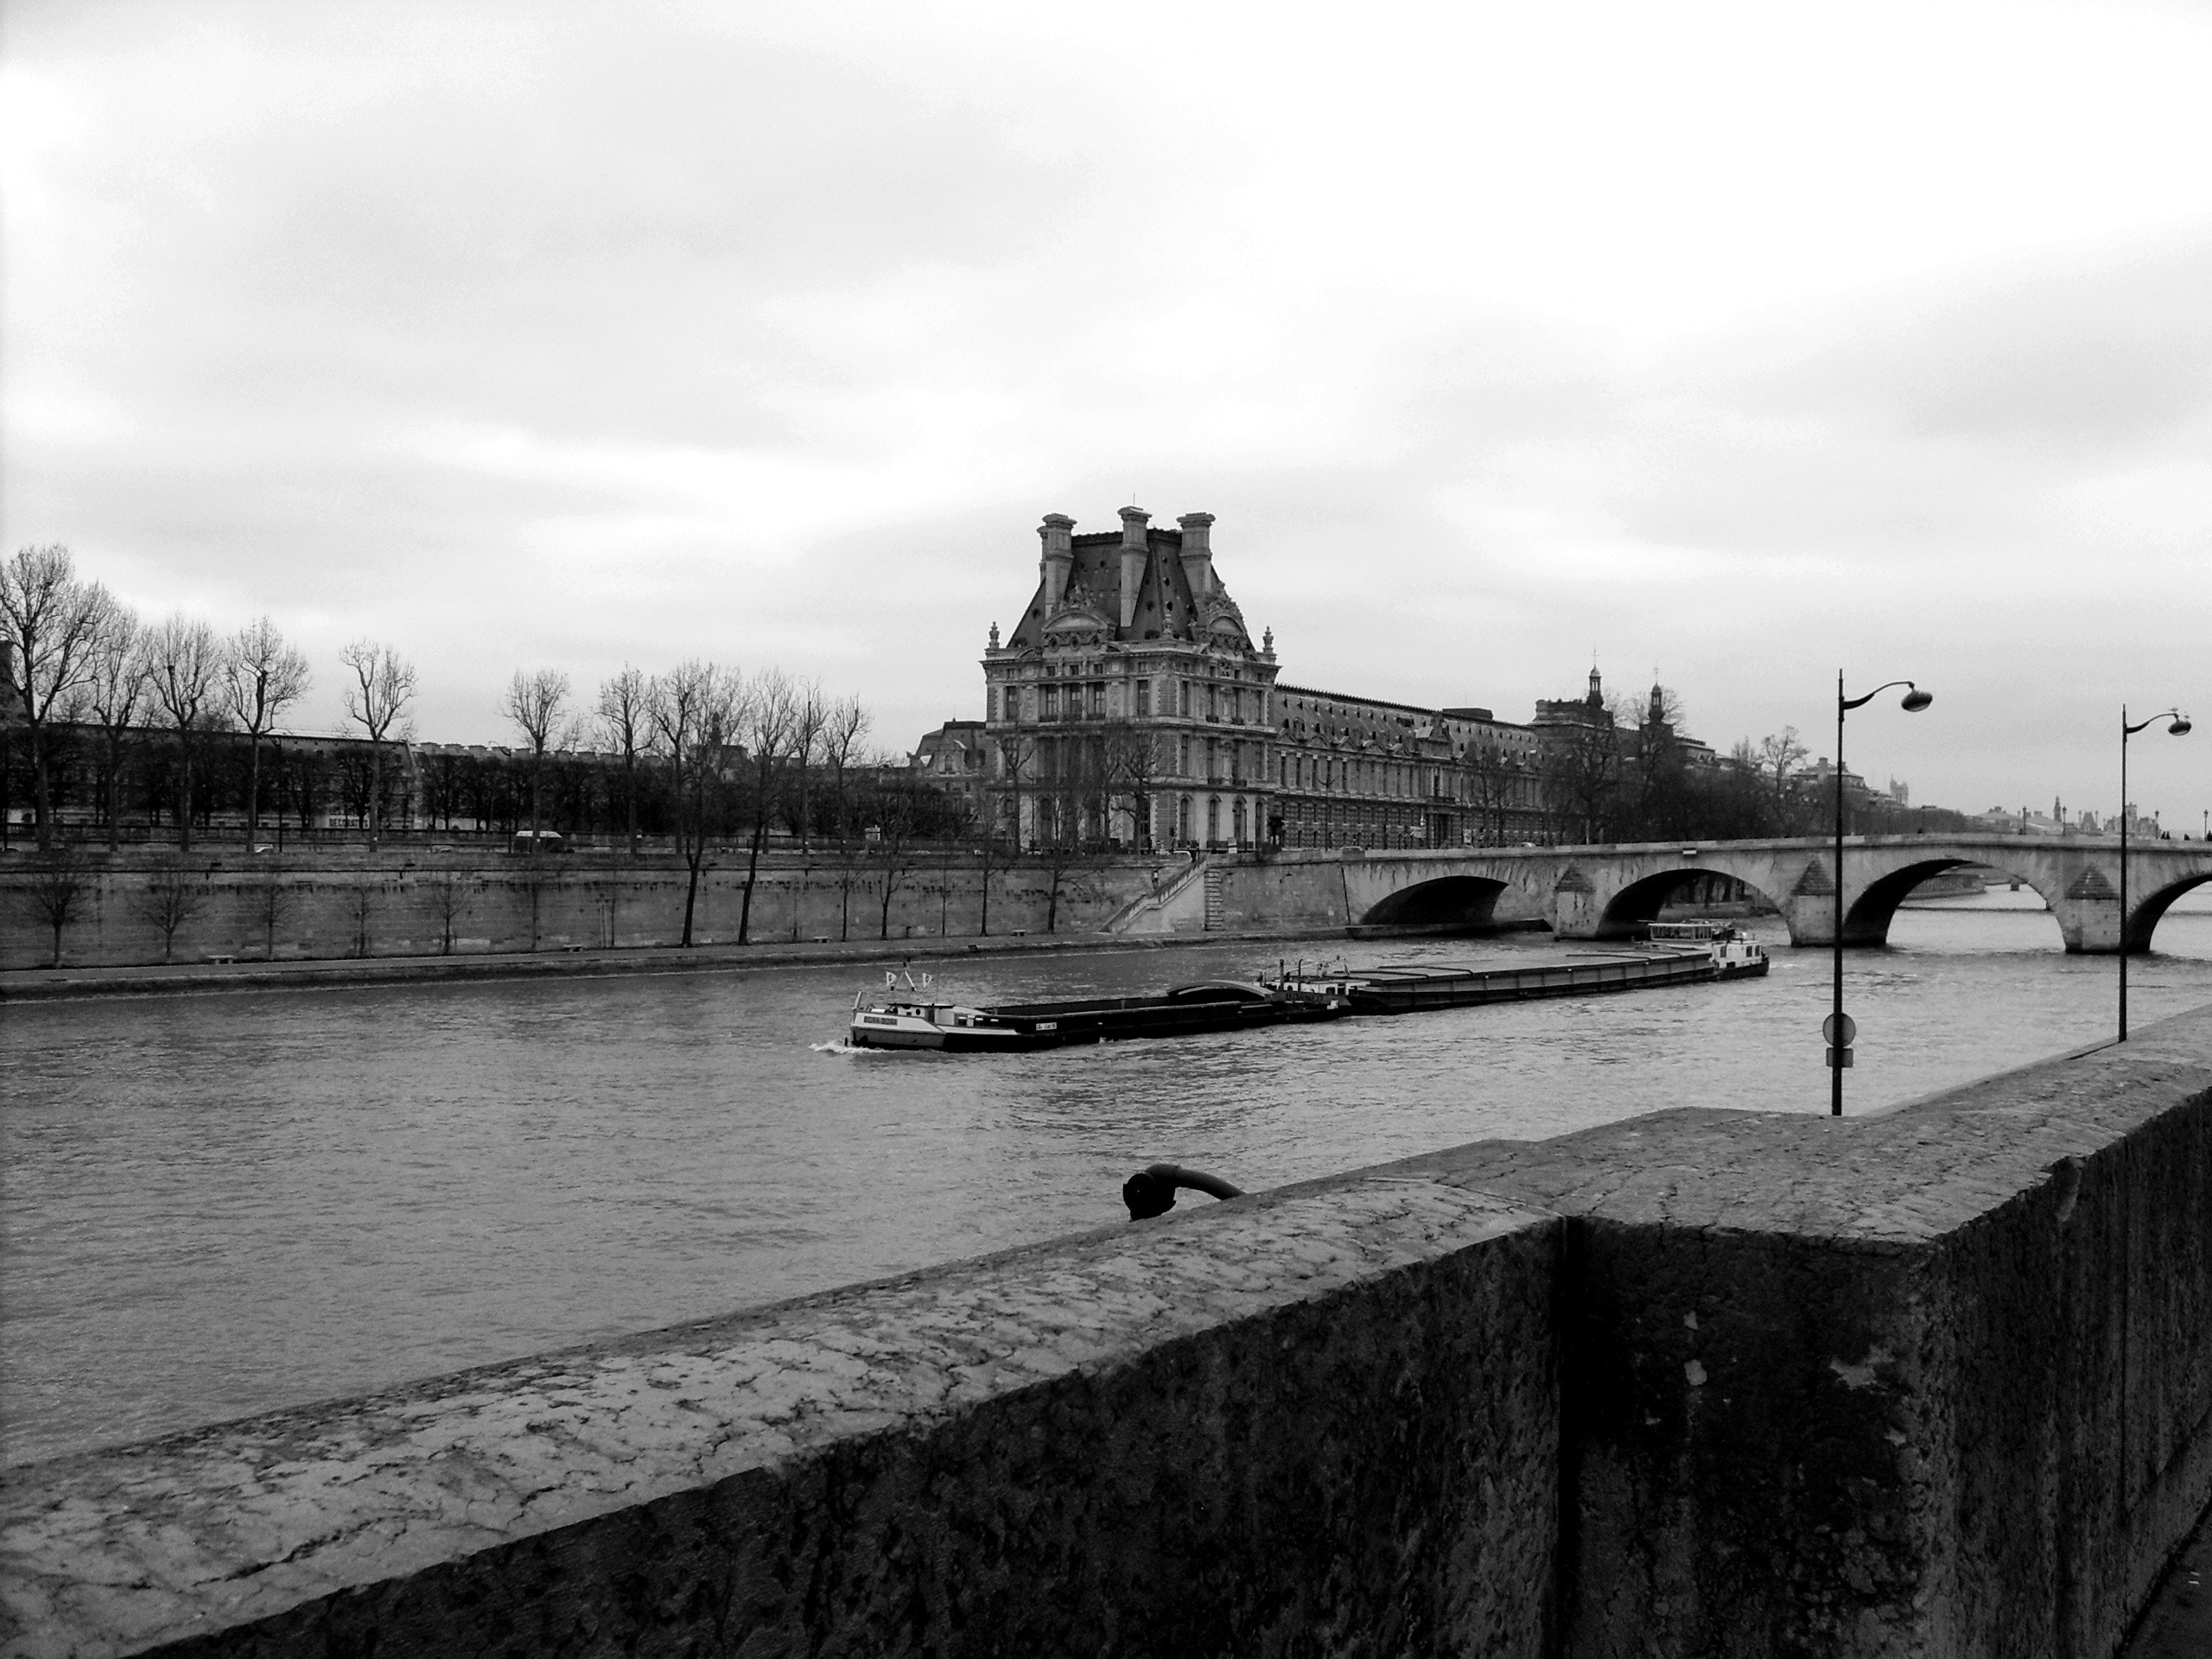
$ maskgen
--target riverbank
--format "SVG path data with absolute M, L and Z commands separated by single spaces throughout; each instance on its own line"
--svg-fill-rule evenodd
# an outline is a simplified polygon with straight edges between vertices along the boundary
M 345 962 L 671 952 L 688 936 L 694 948 L 765 945 L 1096 933 L 1126 904 L 1156 887 L 1170 862 L 1122 855 L 1071 861 L 985 860 L 958 849 L 867 848 L 776 853 L 758 866 L 728 852 L 707 859 L 695 883 L 683 861 L 663 854 L 569 855 L 532 862 L 465 849 L 411 846 L 248 856 L 226 848 L 182 855 L 138 849 L 79 852 L 58 864 L 22 857 L 0 861 L 0 975 L 37 978 L 58 959 L 63 972 L 182 965 L 326 966 Z
M 736 972 L 812 965 L 896 963 L 912 960 L 1077 952 L 1154 950 L 1181 946 L 1339 938 L 1309 929 L 1255 930 L 1141 937 L 1066 933 L 766 944 L 550 950 L 446 957 L 226 962 L 0 971 L 0 1004 L 123 995 L 186 995 L 452 982 L 569 979 Z

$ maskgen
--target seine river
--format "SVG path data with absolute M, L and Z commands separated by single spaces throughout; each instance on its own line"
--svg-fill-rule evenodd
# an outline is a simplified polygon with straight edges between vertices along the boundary
M 0 1227 L 0 1414 L 7 1463 L 34 1459 L 733 1309 L 1122 1219 L 1122 1179 L 1157 1159 L 1205 1166 L 1251 1190 L 1484 1137 L 1541 1137 L 1679 1104 L 1821 1113 L 1827 1104 L 1819 1026 L 1828 1000 L 1827 955 L 1792 950 L 1765 924 L 1777 968 L 1764 981 L 1022 1056 L 954 1058 L 839 1052 L 851 995 L 880 977 L 854 967 L 16 1005 L 0 1011 L 6 1192 Z M 2113 1027 L 2115 961 L 2063 956 L 2056 924 L 2031 893 L 1999 893 L 1899 913 L 1888 950 L 1849 957 L 1848 1001 L 1861 1027 L 1850 1108 L 1878 1108 L 2104 1038 Z M 981 1001 L 1143 989 L 1271 965 L 1278 947 L 1231 944 L 1037 958 L 969 958 L 938 968 L 938 986 Z M 2212 1001 L 2212 890 L 2199 889 L 2159 925 L 2156 956 L 2131 965 L 2132 1015 L 2139 1024 Z M 1541 935 L 1495 941 L 1306 947 L 1369 961 L 1530 961 L 1574 950 Z

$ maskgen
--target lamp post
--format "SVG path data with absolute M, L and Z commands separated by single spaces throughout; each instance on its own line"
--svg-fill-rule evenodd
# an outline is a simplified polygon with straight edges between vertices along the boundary
M 1917 713 L 1932 704 L 1932 695 L 1920 690 L 1910 680 L 1892 680 L 1857 698 L 1846 698 L 1843 672 L 1839 670 L 1834 789 L 1835 861 L 1834 889 L 1833 959 L 1833 1008 L 1824 1029 L 1827 1040 L 1827 1058 L 1831 1074 L 1831 1116 L 1843 1115 L 1843 1070 L 1851 1063 L 1850 1046 L 1856 1029 L 1847 1022 L 1843 1006 L 1844 872 L 1843 751 L 1845 717 L 1848 711 L 1863 706 L 1883 691 L 1901 685 L 1907 689 L 1900 706 L 1908 712 Z
M 2191 721 L 2175 707 L 2139 723 L 2129 724 L 2126 708 L 2123 703 L 2120 729 L 2120 849 L 2118 1028 L 2117 1041 L 2127 1040 L 2127 971 L 2129 912 L 2127 851 L 2131 816 L 2126 779 L 2128 737 L 2162 719 L 2169 719 L 2168 735 L 2186 735 L 2191 728 Z

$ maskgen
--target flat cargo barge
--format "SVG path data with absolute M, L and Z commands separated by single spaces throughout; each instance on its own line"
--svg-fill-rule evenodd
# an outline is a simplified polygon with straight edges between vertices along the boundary
M 1654 924 L 1655 947 L 1643 951 L 1521 968 L 1428 967 L 1280 969 L 1274 979 L 1207 981 L 1151 996 L 975 1006 L 938 1000 L 928 995 L 929 976 L 899 988 L 896 974 L 887 974 L 885 993 L 874 1001 L 855 996 L 848 1039 L 852 1047 L 972 1052 L 1020 1051 L 1306 1022 L 1358 1014 L 1395 1014 L 1485 1003 L 1603 993 L 1764 975 L 1770 967 L 1764 950 L 1722 924 Z
M 1344 999 L 1357 1014 L 1395 1014 L 1482 1004 L 1605 993 L 1764 976 L 1770 965 L 1764 950 L 1725 925 L 1698 924 L 1655 924 L 1650 931 L 1658 947 L 1647 951 L 1516 968 L 1425 967 L 1280 970 L 1269 987 Z
M 1159 995 L 974 1007 L 926 998 L 927 976 L 906 995 L 893 994 L 868 1003 L 856 997 L 848 1039 L 854 1047 L 935 1050 L 957 1052 L 1007 1052 L 1249 1028 L 1341 1017 L 1351 1011 L 1342 997 L 1237 981 L 1216 981 L 1180 987 Z

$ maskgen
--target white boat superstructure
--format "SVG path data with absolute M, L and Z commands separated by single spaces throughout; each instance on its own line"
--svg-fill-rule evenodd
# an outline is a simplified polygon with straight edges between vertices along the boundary
M 942 1001 L 926 995 L 932 976 L 906 974 L 903 996 L 898 971 L 885 972 L 885 995 L 871 1001 L 866 993 L 855 994 L 849 1039 L 855 1046 L 893 1048 L 987 1050 L 992 1048 L 1013 1049 L 1028 1045 L 1031 1034 L 1020 1026 L 996 1018 L 989 1011 L 962 1004 Z
M 1647 925 L 1646 936 L 1650 944 L 1666 945 L 1707 945 L 1718 976 L 1723 978 L 1749 976 L 1766 973 L 1770 962 L 1764 949 L 1729 922 L 1704 918 L 1667 922 L 1654 921 Z

